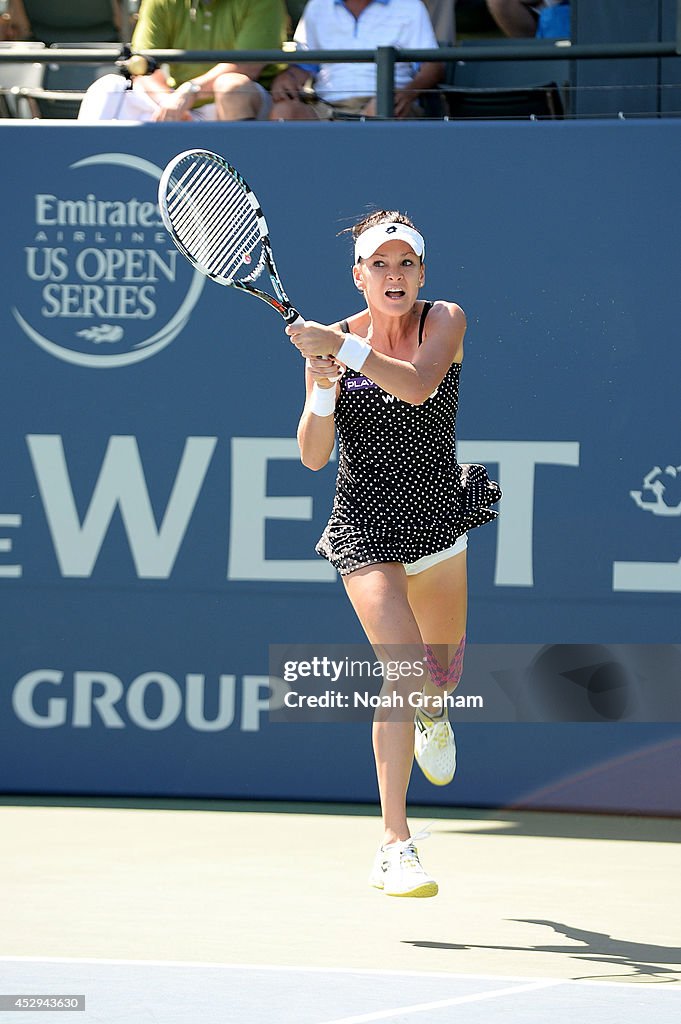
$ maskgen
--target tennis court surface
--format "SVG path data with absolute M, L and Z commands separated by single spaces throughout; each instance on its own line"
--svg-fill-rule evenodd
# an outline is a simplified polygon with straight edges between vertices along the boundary
M 441 885 L 436 899 L 393 900 L 367 886 L 366 878 L 380 833 L 376 809 L 366 807 L 205 802 L 65 801 L 43 799 L 30 805 L 16 798 L 1 805 L 0 890 L 4 920 L 0 934 L 0 995 L 84 995 L 85 1009 L 75 1021 L 233 1024 L 359 1024 L 365 1022 L 523 1021 L 678 1022 L 681 1018 L 681 895 L 678 820 L 535 812 L 419 808 L 411 819 L 412 831 L 430 824 L 431 838 L 420 845 L 422 860 Z M 3 1008 L 1 1019 L 44 1022 L 59 1011 L 24 1010 L 17 1019 Z

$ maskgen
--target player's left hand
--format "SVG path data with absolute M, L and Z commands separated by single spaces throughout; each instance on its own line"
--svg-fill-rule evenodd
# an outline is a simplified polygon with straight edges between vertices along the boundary
M 312 357 L 307 360 L 307 367 L 315 382 L 322 387 L 327 387 L 336 382 L 340 368 L 338 363 L 333 358 L 319 357 Z

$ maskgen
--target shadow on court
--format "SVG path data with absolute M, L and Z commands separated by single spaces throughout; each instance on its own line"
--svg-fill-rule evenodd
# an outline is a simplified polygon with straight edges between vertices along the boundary
M 650 985 L 664 1000 L 681 998 L 681 978 L 681 889 L 678 884 L 677 821 L 497 809 L 413 808 L 412 827 L 433 833 L 423 856 L 441 888 L 437 900 L 390 900 L 367 884 L 366 872 L 375 852 L 380 821 L 375 807 L 217 801 L 42 798 L 33 801 L 5 798 L 0 809 L 0 901 L 6 923 L 0 931 L 0 957 L 88 964 L 152 964 L 155 978 L 181 964 L 215 964 L 273 972 L 355 970 L 422 973 L 437 977 L 529 979 L 555 986 L 579 977 L 586 990 L 602 979 Z M 450 998 L 469 998 L 457 985 Z M 639 1013 L 641 1024 L 660 1016 Z M 624 984 L 617 998 L 627 1007 Z M 254 1020 L 241 1013 L 238 1024 Z M 681 1021 L 678 1005 L 671 1020 Z
M 561 812 L 508 810 L 472 811 L 456 809 L 455 816 L 460 824 L 470 820 L 470 828 L 460 825 L 456 829 L 457 835 L 467 834 L 511 837 L 610 840 L 632 842 L 681 843 L 681 819 Z M 437 816 L 441 824 L 440 832 L 446 832 L 447 809 L 437 808 Z M 422 817 L 427 815 L 427 808 L 421 808 Z
M 609 840 L 632 842 L 681 843 L 681 819 L 673 818 L 541 810 L 468 808 L 422 805 L 410 805 L 410 818 L 437 819 L 439 834 L 448 834 L 447 820 L 457 821 L 455 834 L 480 836 Z M 222 813 L 239 812 L 352 817 L 377 819 L 379 812 L 376 804 L 359 804 L 261 800 L 257 801 L 186 798 L 127 797 L 123 796 L 19 795 L 1 794 L 0 806 L 51 807 L 75 807 L 191 811 Z
M 533 953 L 554 953 L 563 954 L 581 963 L 588 962 L 607 964 L 631 970 L 627 977 L 662 982 L 681 982 L 681 947 L 672 947 L 617 939 L 607 934 L 585 930 L 549 920 L 519 919 L 513 919 L 516 923 L 544 926 L 570 940 L 583 943 L 582 948 L 571 945 L 529 945 L 524 946 L 490 945 L 403 940 L 406 944 L 422 948 L 461 950 L 481 949 Z M 607 976 L 600 971 L 596 974 L 573 975 L 573 980 L 586 980 L 593 978 L 603 981 Z M 614 977 L 622 980 L 621 969 Z

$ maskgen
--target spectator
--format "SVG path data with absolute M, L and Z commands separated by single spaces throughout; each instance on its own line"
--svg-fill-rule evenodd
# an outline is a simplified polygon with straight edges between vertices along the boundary
M 286 6 L 289 18 L 289 27 L 290 38 L 292 38 L 293 33 L 294 33 L 305 6 L 306 0 L 286 0 Z
M 554 4 L 539 11 L 539 21 L 536 36 L 542 38 L 570 38 L 571 32 L 571 10 L 569 0 L 561 0 Z
M 81 106 L 79 120 L 89 122 L 105 120 L 166 121 L 267 120 L 272 103 L 267 87 L 277 68 L 251 63 L 220 63 L 212 67 L 202 64 L 170 63 L 168 78 L 161 68 L 146 76 L 136 76 L 130 89 L 122 78 L 115 75 L 106 76 L 91 86 Z M 132 40 L 133 51 L 160 49 L 217 50 L 281 49 L 285 36 L 287 14 L 283 0 L 144 0 Z
M 421 0 L 308 0 L 293 38 L 300 49 L 374 49 L 379 45 L 393 45 L 399 48 L 436 49 L 437 43 L 428 13 Z M 271 90 L 274 105 L 270 117 L 274 120 L 330 120 L 338 113 L 372 115 L 376 113 L 376 64 L 331 63 L 320 65 L 292 65 L 275 78 Z M 443 79 L 442 63 L 409 64 L 403 62 L 396 65 L 394 116 L 399 118 L 423 116 L 420 97 Z M 311 77 L 314 82 L 314 92 L 308 99 L 301 91 Z
M 509 37 L 559 36 L 569 35 L 569 21 L 570 13 L 569 0 L 507 0 L 486 0 L 489 10 L 497 25 Z M 565 8 L 559 12 L 553 8 Z
M 33 40 L 31 27 L 22 0 L 6 0 L 0 18 L 0 41 Z
M 429 14 L 437 40 L 440 45 L 450 46 L 454 44 L 456 35 L 455 26 L 455 12 L 456 0 L 423 0 Z
M 122 21 L 122 0 L 88 0 L 84 3 L 67 5 L 57 0 L 6 0 L 0 7 L 7 8 L 0 20 L 0 39 L 41 41 L 47 45 L 66 42 L 72 43 L 95 40 L 99 42 L 120 41 Z

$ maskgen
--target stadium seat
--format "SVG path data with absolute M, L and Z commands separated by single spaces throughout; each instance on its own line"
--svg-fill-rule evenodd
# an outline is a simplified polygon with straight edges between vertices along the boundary
M 59 63 L 58 56 L 59 46 L 54 44 L 50 48 L 50 54 L 54 53 L 56 59 L 40 66 L 40 79 L 38 83 L 30 86 L 24 86 L 14 90 L 22 116 L 26 116 L 47 119 L 76 119 L 85 90 L 98 78 L 118 70 L 115 65 L 98 63 L 88 64 Z M 111 49 L 112 42 L 86 43 L 79 41 L 64 44 L 64 48 Z
M 49 46 L 56 44 L 64 45 L 68 42 L 73 45 L 90 42 L 114 42 L 121 41 L 121 26 L 124 22 L 127 6 L 123 0 L 115 0 L 119 13 L 118 22 L 114 17 L 112 0 L 87 0 L 87 2 L 67 3 L 62 0 L 24 0 L 24 6 L 33 31 L 33 37 Z
M 43 77 L 43 70 L 41 65 L 37 63 L 24 63 L 0 62 L 0 116 L 13 118 L 21 116 L 18 103 L 18 93 L 22 87 L 35 87 L 40 85 Z M 14 49 L 43 51 L 45 48 L 43 42 L 25 42 L 0 42 L 0 51 L 6 53 Z
M 61 0 L 23 0 L 35 42 L 16 42 L 15 46 L 55 50 L 62 48 L 108 48 L 129 38 L 130 22 L 140 4 L 127 0 L 114 0 L 119 14 L 115 16 L 113 0 L 90 0 L 86 3 L 65 3 Z M 93 64 L 62 64 L 56 59 L 42 65 L 8 64 L 0 66 L 0 92 L 4 101 L 0 113 L 15 117 L 63 118 L 72 119 L 76 117 L 84 91 L 100 76 L 115 70 L 111 65 Z
M 449 118 L 505 119 L 541 118 L 552 119 L 564 117 L 564 109 L 557 83 L 553 82 L 545 85 L 526 88 L 489 88 L 469 89 L 450 87 L 443 88 L 442 92 Z
M 570 105 L 571 61 L 559 56 L 554 59 L 520 60 L 460 60 L 447 65 L 446 84 L 442 87 L 444 91 L 451 89 L 474 91 L 478 90 L 525 91 L 545 88 L 547 83 L 555 83 L 560 93 L 561 113 L 569 113 Z M 471 39 L 463 41 L 461 45 L 473 49 L 481 46 L 510 47 L 519 45 L 528 46 L 547 46 L 547 39 L 522 39 L 500 38 L 495 40 L 483 39 Z

